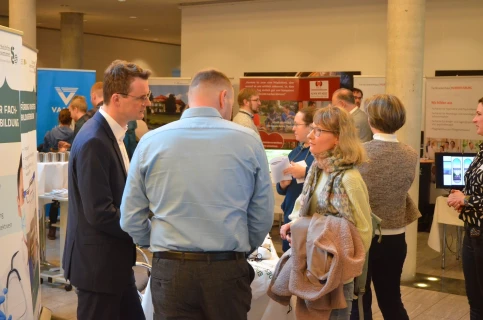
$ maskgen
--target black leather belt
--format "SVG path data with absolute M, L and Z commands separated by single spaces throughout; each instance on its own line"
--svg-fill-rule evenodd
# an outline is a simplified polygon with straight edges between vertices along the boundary
M 231 260 L 246 259 L 245 253 L 241 252 L 229 252 L 231 251 L 224 252 L 192 252 L 170 251 L 164 251 L 160 252 L 154 252 L 153 256 L 154 258 L 174 260 L 204 261 L 222 261 Z

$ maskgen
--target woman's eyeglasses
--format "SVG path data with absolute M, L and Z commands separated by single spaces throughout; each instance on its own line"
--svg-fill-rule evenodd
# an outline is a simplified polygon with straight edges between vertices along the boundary
M 322 132 L 333 133 L 332 131 L 319 128 L 312 125 L 310 125 L 309 128 L 311 131 L 309 132 L 314 132 L 315 137 L 319 137 L 320 136 Z

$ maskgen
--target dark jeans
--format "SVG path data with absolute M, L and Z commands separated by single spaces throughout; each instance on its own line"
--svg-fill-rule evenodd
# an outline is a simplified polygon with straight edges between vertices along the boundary
M 60 205 L 59 201 L 55 201 L 55 200 L 51 203 L 49 211 L 49 218 L 50 224 L 52 224 L 57 223 L 58 219 L 59 209 L 60 209 Z
M 79 289 L 78 292 L 78 298 L 77 319 L 90 320 L 106 319 L 113 320 L 145 320 L 145 317 L 137 291 L 136 287 L 133 285 L 125 289 L 125 291 L 118 294 L 110 294 L 87 291 Z
M 470 308 L 470 320 L 483 320 L 483 229 L 482 234 L 478 237 L 471 237 L 469 233 L 469 227 L 466 227 L 462 253 L 463 263 L 463 270 L 465 281 L 466 291 Z
M 153 258 L 153 262 L 151 278 L 151 288 L 155 320 L 176 319 L 247 320 L 247 314 L 250 309 L 252 295 L 250 286 L 254 276 L 254 270 L 245 259 L 222 261 L 188 261 Z
M 379 236 L 373 237 L 369 253 L 369 261 L 366 286 L 366 291 L 363 297 L 364 319 L 368 320 L 372 319 L 372 300 L 371 279 L 376 293 L 378 304 L 384 319 L 395 320 L 408 320 L 409 318 L 402 302 L 400 290 L 400 280 L 407 251 L 407 245 L 405 241 L 405 233 L 396 235 L 383 235 L 381 243 L 378 243 Z M 353 300 L 351 320 L 359 320 L 358 300 Z

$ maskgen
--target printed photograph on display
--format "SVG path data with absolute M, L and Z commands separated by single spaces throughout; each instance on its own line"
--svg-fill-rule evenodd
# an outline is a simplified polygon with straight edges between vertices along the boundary
M 330 102 L 326 101 L 295 101 L 273 100 L 261 100 L 261 105 L 259 109 L 259 113 L 254 116 L 254 122 L 258 129 L 263 141 L 267 140 L 280 139 L 281 137 L 282 149 L 294 149 L 298 143 L 293 132 L 294 118 L 297 112 L 304 107 L 311 106 L 319 108 L 329 105 Z
M 439 139 L 431 138 L 426 138 L 424 146 L 424 157 L 431 160 L 435 159 L 434 155 L 436 152 L 469 153 L 476 153 L 480 151 L 479 147 L 483 140 L 454 139 L 446 138 Z
M 150 89 L 152 93 L 151 106 L 146 108 L 146 123 L 150 130 L 154 129 L 174 121 L 179 120 L 183 111 L 188 108 L 188 96 L 189 82 L 188 84 L 170 85 L 166 84 L 162 85 L 150 85 Z

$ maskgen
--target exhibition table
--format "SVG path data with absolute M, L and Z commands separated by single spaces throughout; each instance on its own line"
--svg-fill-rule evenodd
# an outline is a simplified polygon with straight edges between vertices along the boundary
M 447 205 L 447 197 L 439 196 L 436 200 L 433 219 L 431 228 L 428 240 L 429 247 L 436 251 L 442 252 L 442 269 L 446 268 L 445 267 L 446 250 L 446 225 L 454 225 L 460 227 L 464 226 L 463 220 L 458 219 L 459 213 L 452 208 Z M 458 259 L 459 257 L 461 242 L 461 233 L 458 229 L 458 241 L 457 245 Z M 442 240 L 440 234 L 440 228 L 443 228 Z M 441 242 L 442 244 L 442 249 L 444 250 L 441 251 Z
M 37 165 L 37 172 L 38 194 L 40 195 L 51 192 L 52 190 L 61 189 L 67 189 L 68 181 L 68 162 L 39 162 Z

